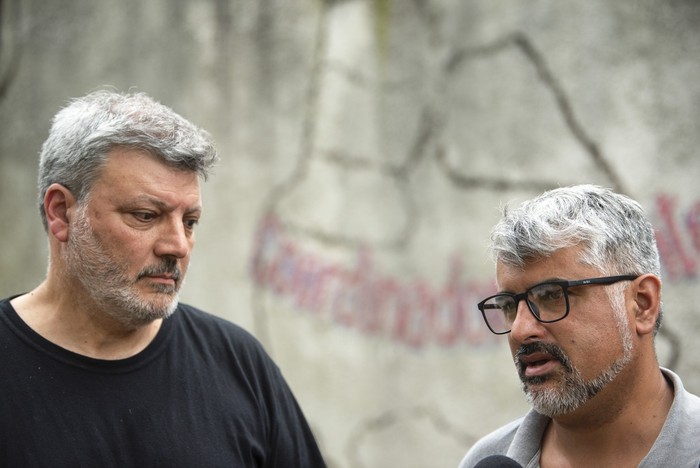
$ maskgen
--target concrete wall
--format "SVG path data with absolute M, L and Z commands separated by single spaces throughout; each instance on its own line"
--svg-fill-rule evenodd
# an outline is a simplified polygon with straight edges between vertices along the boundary
M 238 323 L 259 337 L 280 365 L 305 410 L 332 467 L 453 467 L 476 438 L 527 410 L 504 341 L 489 334 L 476 311 L 476 300 L 493 289 L 493 268 L 486 252 L 488 231 L 498 216 L 498 206 L 562 184 L 589 182 L 616 187 L 641 201 L 656 224 L 663 258 L 666 320 L 658 345 L 661 362 L 680 372 L 690 390 L 700 394 L 698 275 L 700 267 L 700 60 L 700 3 L 689 0 L 334 0 L 165 0 L 75 1 L 7 0 L 0 4 L 0 219 L 4 220 L 0 260 L 0 296 L 30 290 L 44 275 L 47 249 L 35 206 L 36 157 L 52 116 L 66 100 L 104 85 L 144 90 L 213 133 L 223 156 L 216 174 L 204 187 L 205 213 L 183 299 Z

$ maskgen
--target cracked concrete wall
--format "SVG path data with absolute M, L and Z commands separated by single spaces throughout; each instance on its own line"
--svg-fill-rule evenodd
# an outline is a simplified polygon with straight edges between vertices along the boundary
M 700 344 L 694 339 L 700 320 L 696 302 L 700 263 L 699 105 L 700 4 L 694 1 L 454 0 L 318 0 L 72 1 L 8 0 L 0 4 L 0 209 L 5 222 L 0 258 L 0 293 L 2 297 L 32 288 L 45 275 L 46 243 L 35 208 L 36 158 L 53 114 L 67 100 L 103 85 L 144 90 L 212 132 L 222 152 L 222 164 L 204 188 L 205 213 L 183 299 L 242 325 L 260 338 L 281 367 L 304 408 L 332 467 L 454 466 L 475 439 L 527 410 L 504 341 L 488 333 L 473 304 L 493 289 L 493 268 L 486 252 L 488 233 L 501 205 L 559 185 L 586 182 L 612 186 L 637 198 L 648 210 L 657 228 L 664 269 L 665 324 L 658 341 L 660 361 L 680 372 L 690 390 L 700 394 Z

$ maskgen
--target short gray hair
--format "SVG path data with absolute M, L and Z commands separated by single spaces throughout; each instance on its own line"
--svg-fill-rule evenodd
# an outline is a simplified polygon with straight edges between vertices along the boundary
M 526 201 L 512 211 L 504 207 L 502 220 L 492 230 L 491 247 L 495 261 L 522 267 L 527 260 L 549 256 L 559 249 L 579 245 L 583 246 L 582 261 L 609 274 L 639 274 L 650 273 L 660 276 L 660 261 L 653 227 L 640 204 L 626 196 L 616 193 L 609 189 L 592 185 L 579 185 L 550 190 L 531 200 Z
M 48 187 L 56 182 L 71 190 L 79 202 L 84 201 L 107 158 L 109 152 L 116 147 L 124 147 L 147 152 L 161 158 L 167 163 L 178 169 L 196 172 L 202 179 L 206 179 L 217 160 L 217 153 L 210 135 L 167 107 L 157 102 L 144 93 L 120 93 L 109 90 L 100 90 L 71 101 L 55 115 L 47 140 L 43 144 L 40 156 L 38 188 L 40 214 L 45 230 L 47 225 L 43 202 Z
M 491 251 L 496 262 L 521 268 L 529 260 L 550 256 L 559 249 L 582 245 L 581 261 L 608 275 L 642 274 L 651 273 L 661 278 L 660 260 L 653 227 L 640 204 L 628 197 L 603 187 L 592 185 L 578 185 L 550 190 L 533 199 L 524 202 L 511 211 L 504 207 L 502 218 L 493 229 L 491 235 Z M 660 309 L 656 328 L 660 327 L 661 315 Z

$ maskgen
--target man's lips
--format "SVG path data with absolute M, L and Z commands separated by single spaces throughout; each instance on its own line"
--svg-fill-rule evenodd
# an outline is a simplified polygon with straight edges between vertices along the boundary
M 526 377 L 540 377 L 552 372 L 556 366 L 560 364 L 559 359 L 548 353 L 536 352 L 534 353 L 520 356 L 519 360 L 522 371 L 522 375 Z
M 158 283 L 174 285 L 177 281 L 177 276 L 166 274 L 162 274 L 164 275 L 148 275 L 144 277 L 150 280 Z

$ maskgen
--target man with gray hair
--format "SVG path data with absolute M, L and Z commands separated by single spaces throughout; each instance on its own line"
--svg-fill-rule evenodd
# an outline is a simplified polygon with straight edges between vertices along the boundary
M 684 390 L 680 377 L 668 369 L 660 368 L 655 351 L 655 336 L 661 323 L 661 294 L 660 263 L 653 229 L 641 206 L 630 198 L 598 186 L 583 185 L 550 190 L 510 211 L 506 210 L 491 234 L 491 247 L 495 261 L 498 292 L 477 304 L 490 331 L 507 336 L 516 368 L 532 410 L 526 416 L 499 429 L 474 444 L 459 467 L 498 466 L 499 460 L 528 467 L 654 467 L 665 466 L 697 468 L 700 462 L 700 398 Z
M 209 134 L 143 93 L 120 93 L 103 90 L 72 101 L 57 114 L 41 152 L 38 184 L 40 215 L 49 240 L 49 264 L 46 279 L 32 291 L 0 301 L 0 341 L 4 353 L 0 377 L 0 464 L 4 466 L 170 466 L 321 467 L 326 466 L 303 414 L 279 370 L 256 339 L 236 325 L 180 302 L 177 298 L 187 270 L 202 210 L 200 179 L 206 179 L 218 157 Z

